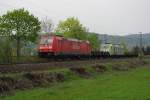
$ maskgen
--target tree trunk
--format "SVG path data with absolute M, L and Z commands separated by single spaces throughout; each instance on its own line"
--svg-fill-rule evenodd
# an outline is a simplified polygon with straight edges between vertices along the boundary
M 20 60 L 20 38 L 18 36 L 17 41 L 17 62 L 21 61 Z

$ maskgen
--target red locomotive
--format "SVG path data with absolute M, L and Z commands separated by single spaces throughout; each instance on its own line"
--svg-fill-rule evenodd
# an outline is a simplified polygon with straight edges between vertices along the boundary
M 50 57 L 56 56 L 60 56 L 58 57 L 63 56 L 61 57 L 67 56 L 65 57 L 71 56 L 73 57 L 74 56 L 78 57 L 83 56 L 87 56 L 91 55 L 91 49 L 89 41 L 78 40 L 76 39 L 65 38 L 61 36 L 55 35 L 42 35 L 40 38 L 39 47 L 38 45 L 38 50 L 39 56 L 50 56 L 48 57 L 52 56 Z

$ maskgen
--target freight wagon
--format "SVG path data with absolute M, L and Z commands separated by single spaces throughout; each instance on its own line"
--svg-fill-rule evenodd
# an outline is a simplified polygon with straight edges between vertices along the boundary
M 105 44 L 101 44 L 100 52 L 101 50 L 101 52 L 105 52 L 109 53 L 110 57 L 112 55 L 124 55 L 125 51 L 122 45 L 120 44 L 116 44 L 109 43 Z

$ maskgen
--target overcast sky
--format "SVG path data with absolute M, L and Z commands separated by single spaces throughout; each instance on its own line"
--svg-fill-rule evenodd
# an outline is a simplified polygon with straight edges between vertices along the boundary
M 7 10 L 11 10 L 14 8 L 21 8 L 23 7 L 28 10 L 40 19 L 44 18 L 46 16 L 51 19 L 52 19 L 55 25 L 60 21 L 58 20 L 63 20 L 67 18 L 68 17 L 74 16 L 78 18 L 84 25 L 84 26 L 88 27 L 91 32 L 95 32 L 103 34 L 112 34 L 123 35 L 125 34 L 141 32 L 146 33 L 150 32 L 150 0 L 0 0 L 0 15 L 4 14 Z

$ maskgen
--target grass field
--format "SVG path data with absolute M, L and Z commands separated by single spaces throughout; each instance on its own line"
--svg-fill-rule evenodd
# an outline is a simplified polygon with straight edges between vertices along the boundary
M 76 78 L 76 80 L 70 80 L 63 82 L 65 83 L 60 83 L 54 86 L 46 88 L 39 88 L 31 90 L 19 91 L 13 96 L 9 96 L 4 98 L 0 98 L 2 100 L 150 100 L 150 67 L 146 67 L 142 68 L 138 68 L 127 72 L 107 72 L 103 74 L 97 76 L 93 78 L 89 79 Z

